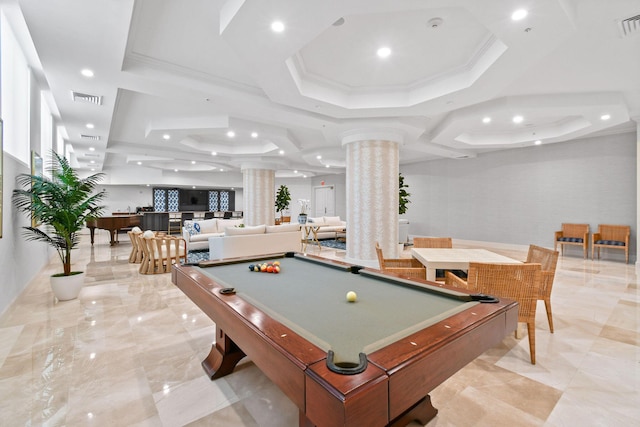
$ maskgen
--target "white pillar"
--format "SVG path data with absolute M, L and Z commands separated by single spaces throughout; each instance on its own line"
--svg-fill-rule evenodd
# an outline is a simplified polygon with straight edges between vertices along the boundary
M 264 168 L 255 168 L 250 165 L 242 165 L 243 181 L 243 213 L 245 225 L 273 225 L 275 221 L 275 170 Z
M 347 209 L 347 233 L 346 258 L 348 262 L 369 266 L 378 267 L 374 243 L 379 242 L 386 258 L 394 258 L 398 256 L 398 199 L 399 147 L 403 140 L 403 135 L 400 131 L 390 130 L 374 130 L 354 130 L 343 135 L 342 143 L 346 149 L 346 187 Z
M 640 276 L 640 256 L 638 256 L 640 253 L 640 187 L 640 117 L 631 117 L 636 123 L 636 180 L 637 184 L 636 193 L 636 240 L 635 244 L 636 254 L 636 261 L 635 265 L 636 269 L 636 274 Z

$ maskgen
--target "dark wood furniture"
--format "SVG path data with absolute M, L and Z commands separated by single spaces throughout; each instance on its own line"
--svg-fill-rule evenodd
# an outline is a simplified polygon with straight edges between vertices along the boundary
M 203 263 L 198 266 L 174 265 L 171 280 L 216 323 L 216 340 L 202 366 L 212 380 L 231 373 L 238 362 L 246 355 L 299 407 L 299 426 L 364 426 L 405 425 L 416 418 L 423 425 L 438 412 L 431 404 L 428 393 L 483 352 L 501 342 L 506 335 L 517 328 L 517 303 L 507 300 L 491 303 L 466 302 L 470 295 L 463 291 L 453 292 L 441 284 L 419 280 L 406 280 L 394 275 L 302 254 L 289 254 L 278 256 Z M 365 367 L 362 372 L 346 376 L 332 370 L 326 345 L 340 353 L 343 344 L 366 339 L 371 332 L 383 333 L 384 339 L 371 343 L 364 341 Z M 270 260 L 282 262 L 280 274 L 249 272 L 248 265 Z M 443 299 L 456 306 L 455 310 L 435 315 L 433 311 Z M 344 300 L 347 289 L 358 292 L 358 299 L 354 304 Z M 222 289 L 233 286 L 236 293 L 224 294 Z M 354 365 L 363 366 L 361 357 Z
M 113 246 L 118 243 L 118 239 L 117 234 L 119 230 L 140 226 L 141 222 L 141 216 L 139 215 L 120 214 L 118 215 L 101 217 L 87 222 L 86 224 L 90 231 L 91 245 L 94 245 L 95 228 L 107 230 L 110 232 L 110 245 Z

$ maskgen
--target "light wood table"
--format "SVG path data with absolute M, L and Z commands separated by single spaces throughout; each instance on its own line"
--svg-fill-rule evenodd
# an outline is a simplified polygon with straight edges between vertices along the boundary
M 412 256 L 420 261 L 426 267 L 427 273 L 427 280 L 434 281 L 436 276 L 436 269 L 453 270 L 468 270 L 470 262 L 497 263 L 520 263 L 520 261 L 483 249 L 434 248 L 411 248 Z
M 325 223 L 312 223 L 302 224 L 303 236 L 301 243 L 302 243 L 302 252 L 306 251 L 307 244 L 311 243 L 316 244 L 321 251 L 321 245 L 318 239 L 318 232 L 320 232 L 322 227 L 331 227 L 335 228 L 337 224 Z M 342 228 L 335 231 L 335 240 L 338 240 L 339 234 L 343 234 L 346 233 L 346 228 Z

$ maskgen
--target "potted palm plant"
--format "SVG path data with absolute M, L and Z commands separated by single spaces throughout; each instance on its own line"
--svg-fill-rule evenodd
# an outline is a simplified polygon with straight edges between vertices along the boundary
M 280 218 L 283 223 L 284 221 L 284 216 L 283 212 L 289 209 L 290 202 L 291 198 L 290 193 L 286 185 L 281 185 L 278 190 L 276 195 L 275 204 L 276 211 L 280 214 Z
M 50 169 L 51 178 L 37 175 L 19 174 L 16 179 L 19 188 L 13 191 L 12 200 L 18 211 L 26 214 L 33 220 L 31 226 L 23 227 L 26 240 L 46 242 L 55 249 L 62 263 L 63 272 L 51 276 L 51 285 L 55 296 L 60 300 L 69 300 L 77 297 L 84 281 L 84 272 L 72 270 L 71 251 L 79 245 L 79 232 L 85 225 L 87 220 L 92 220 L 99 216 L 104 208 L 99 204 L 107 194 L 105 190 L 95 193 L 96 186 L 105 174 L 99 173 L 81 179 L 65 158 L 53 151 Z

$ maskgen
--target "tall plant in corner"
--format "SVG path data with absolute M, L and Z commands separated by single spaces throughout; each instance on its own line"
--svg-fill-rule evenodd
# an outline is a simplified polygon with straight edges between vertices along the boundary
M 71 271 L 71 250 L 77 247 L 79 243 L 79 237 L 78 233 L 85 225 L 87 220 L 94 219 L 99 216 L 104 208 L 100 203 L 106 196 L 105 190 L 95 193 L 96 187 L 105 174 L 98 173 L 82 179 L 70 165 L 67 159 L 52 151 L 52 156 L 50 168 L 51 178 L 35 175 L 21 174 L 16 178 L 19 189 L 14 190 L 12 196 L 13 203 L 17 210 L 26 214 L 42 227 L 23 227 L 26 239 L 32 241 L 41 241 L 47 243 L 55 249 L 63 266 L 63 273 L 53 276 L 69 276 L 80 273 Z
M 400 172 L 399 177 L 399 215 L 405 214 L 408 209 L 408 203 L 410 203 L 409 196 L 412 195 L 405 190 L 410 186 L 404 184 L 404 178 Z

